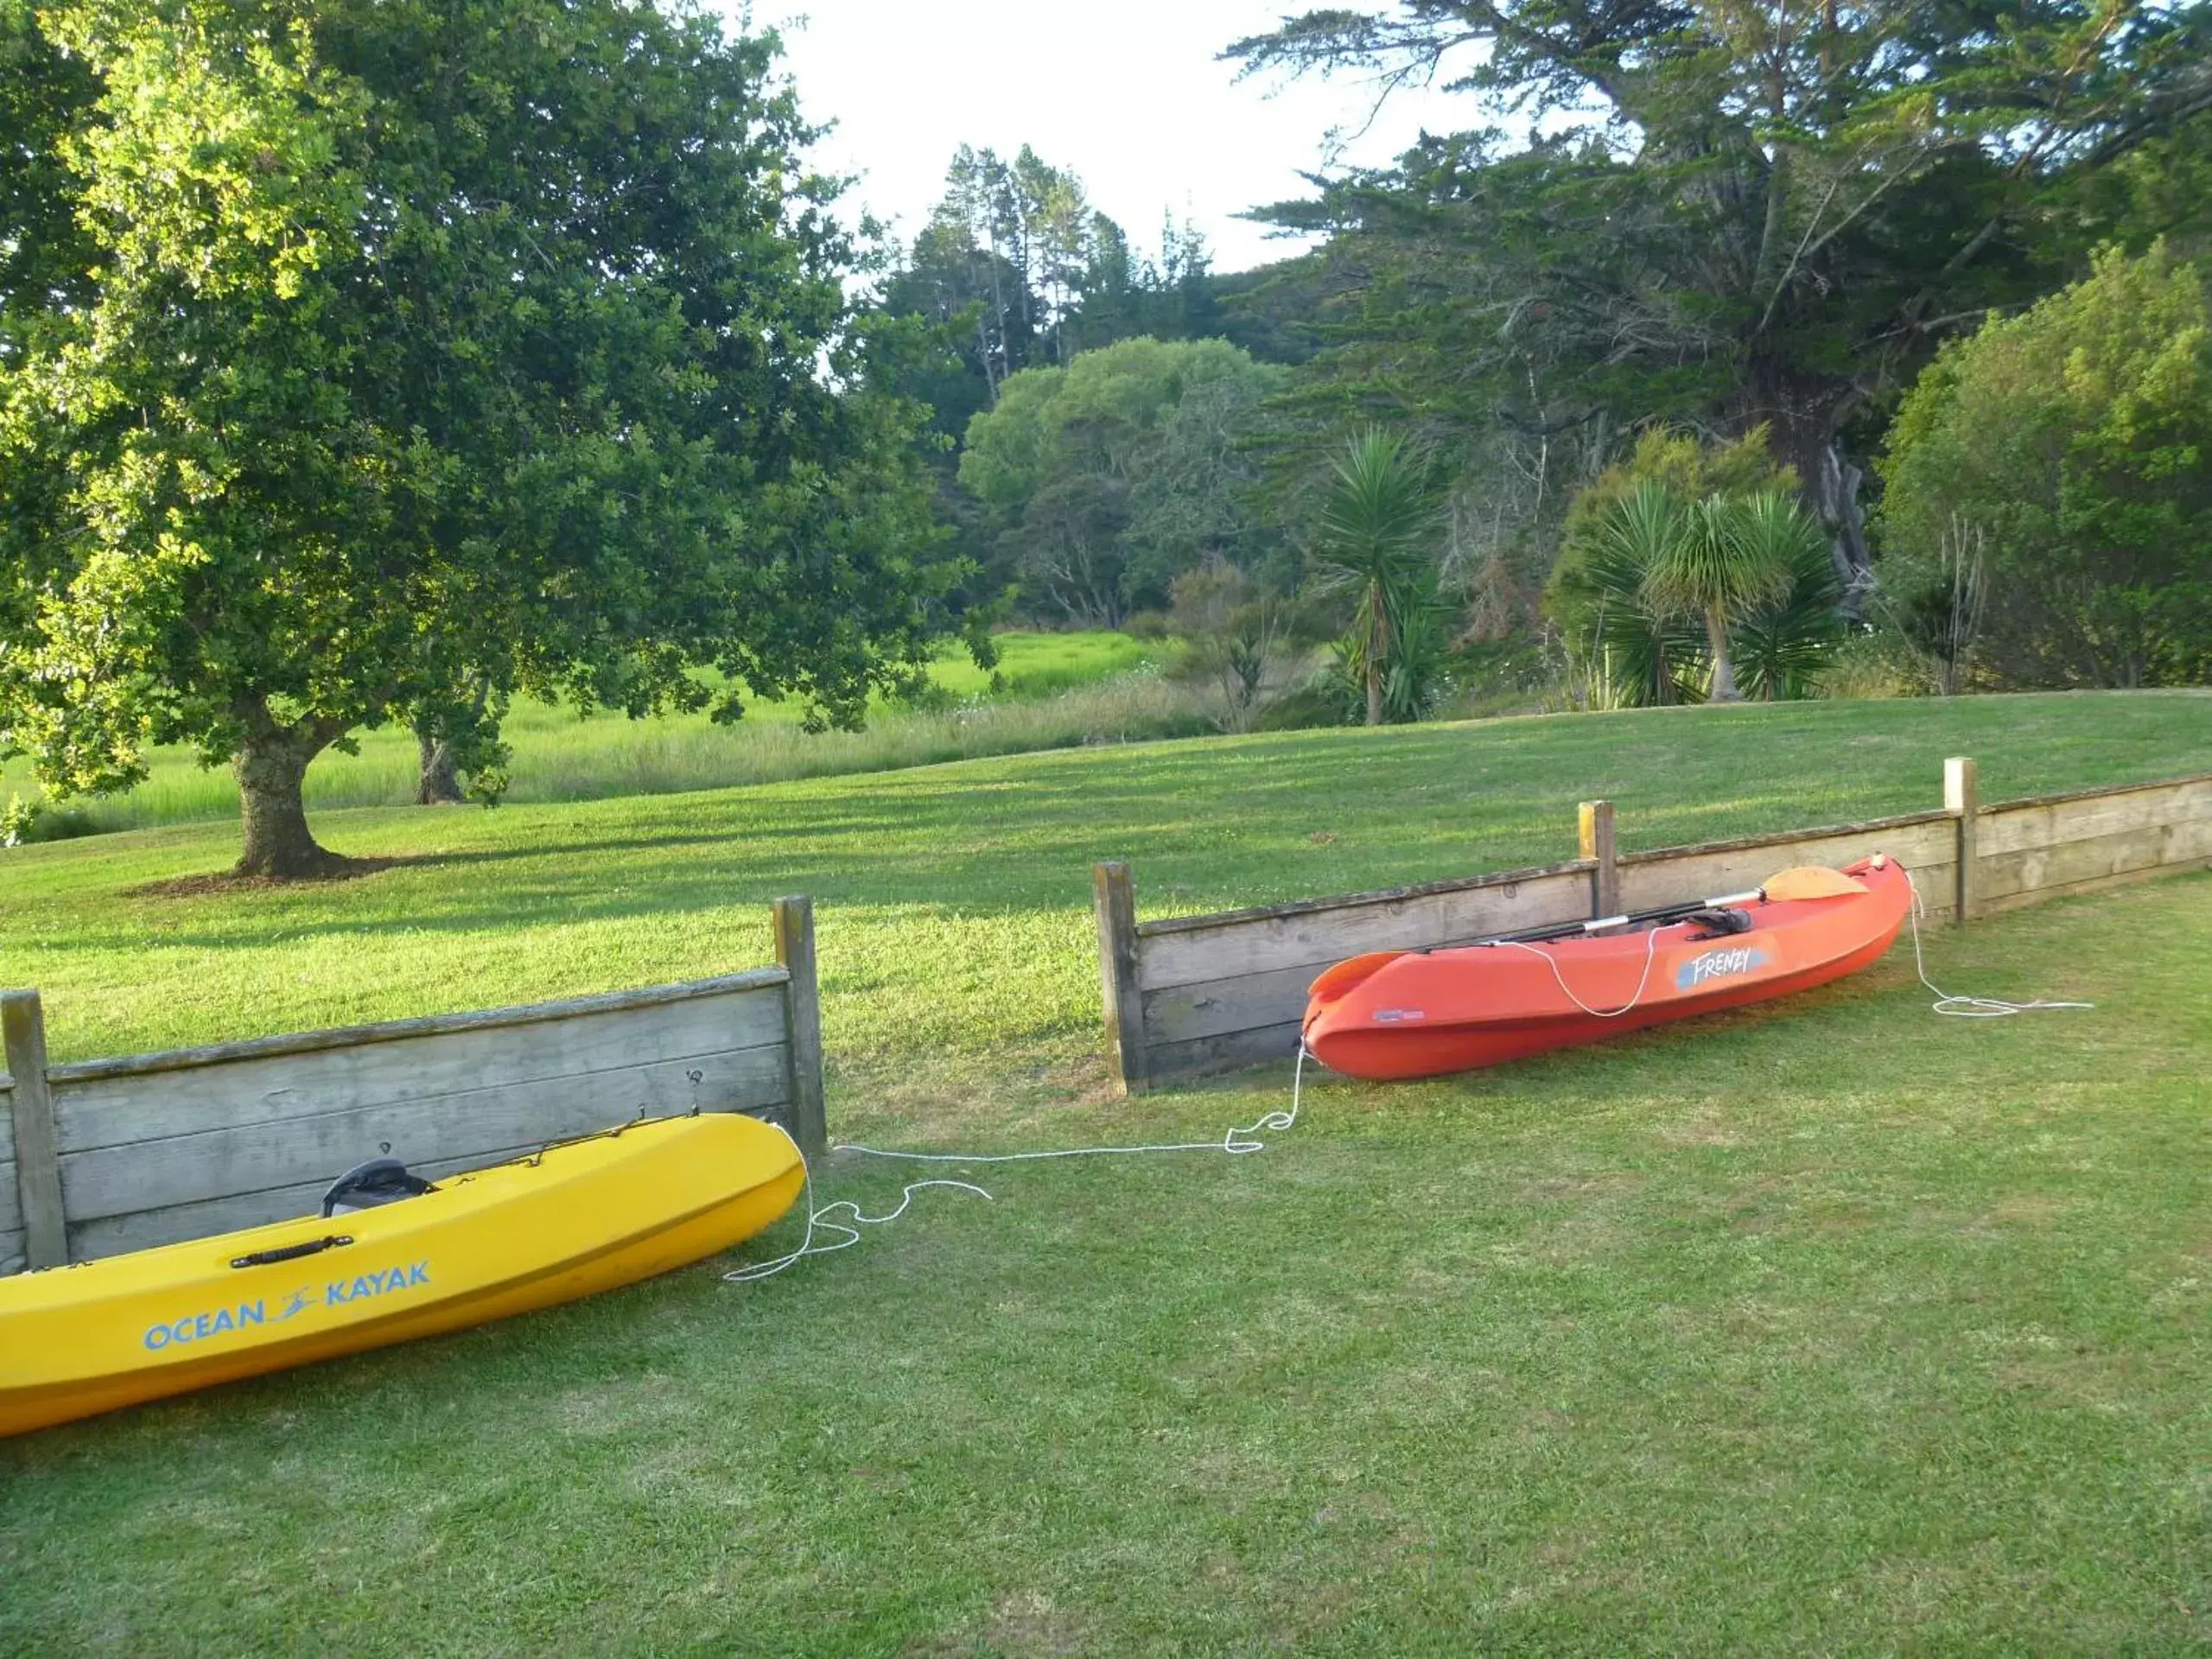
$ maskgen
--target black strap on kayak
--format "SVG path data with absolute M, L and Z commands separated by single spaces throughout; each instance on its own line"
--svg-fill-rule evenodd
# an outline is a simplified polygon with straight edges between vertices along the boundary
M 327 1236 L 293 1245 L 251 1253 L 232 1260 L 228 1265 L 234 1269 L 283 1262 L 321 1253 L 330 1249 L 351 1245 L 354 1241 L 351 1236 Z
M 1745 909 L 1725 908 L 1699 909 L 1681 919 L 1699 930 L 1686 935 L 1688 941 L 1695 942 L 1749 932 L 1756 925 L 1754 918 Z

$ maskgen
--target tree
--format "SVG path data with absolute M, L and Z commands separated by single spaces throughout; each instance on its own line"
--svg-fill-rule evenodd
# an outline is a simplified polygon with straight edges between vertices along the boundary
M 1789 538 L 1801 520 L 1793 519 L 1786 499 L 1767 494 L 1740 504 L 1716 496 L 1671 511 L 1671 533 L 1663 536 L 1645 575 L 1646 586 L 1657 607 L 1681 609 L 1700 616 L 1706 626 L 1713 702 L 1732 702 L 1740 699 L 1728 648 L 1731 620 L 1754 606 L 1779 599 L 1788 584 Z
M 2159 244 L 2139 259 L 2108 249 L 2087 278 L 2009 320 L 1993 316 L 1974 334 L 1947 346 L 1900 407 L 1884 463 L 1885 582 L 1904 592 L 1938 583 L 1957 518 L 1986 534 L 1986 599 L 1980 639 L 1984 659 L 2001 681 L 2016 685 L 2133 685 L 2200 683 L 2212 673 L 2212 313 L 2202 277 Z
M 1356 607 L 1343 652 L 1346 669 L 1363 690 L 1365 724 L 1383 724 L 1388 689 L 1395 672 L 1400 710 L 1417 701 L 1416 688 L 1403 670 L 1415 660 L 1433 624 L 1437 567 L 1438 505 L 1429 467 L 1396 435 L 1370 426 L 1347 440 L 1336 463 L 1333 482 L 1319 514 L 1312 551 L 1319 592 L 1351 592 Z
M 87 93 L 51 140 L 52 175 L 94 251 L 82 303 L 53 302 L 0 371 L 0 611 L 12 620 L 0 665 L 0 747 L 30 750 L 50 790 L 114 790 L 143 777 L 147 744 L 184 741 L 233 766 L 241 787 L 245 873 L 290 877 L 325 868 L 301 802 L 308 764 L 360 727 L 397 721 L 480 741 L 483 718 L 521 690 L 630 711 L 705 707 L 734 719 L 745 691 L 804 696 L 818 721 L 857 721 L 872 689 L 903 683 L 925 658 L 931 599 L 951 578 L 929 535 L 912 404 L 878 390 L 898 334 L 860 317 L 844 289 L 856 251 L 828 212 L 835 189 L 798 163 L 810 130 L 773 73 L 774 37 L 725 37 L 713 20 L 627 0 L 68 0 L 40 16 L 43 38 L 83 70 Z
M 1251 548 L 1258 530 L 1238 504 L 1237 491 L 1248 469 L 1236 446 L 1238 435 L 1278 374 L 1223 340 L 1165 342 L 1141 336 L 1075 357 L 1066 368 L 1039 367 L 1015 374 L 1004 385 L 997 405 L 971 420 L 959 465 L 960 483 L 984 505 L 1002 545 L 1009 548 L 1030 599 L 1085 623 L 1116 626 L 1132 607 L 1166 603 L 1173 577 L 1209 556 L 1227 556 Z
M 1876 416 L 1955 321 L 2045 292 L 2079 251 L 2069 234 L 2094 180 L 2137 151 L 2183 133 L 2212 108 L 2212 6 L 2095 0 L 1930 5 L 1898 0 L 1400 0 L 1388 6 L 1315 10 L 1228 48 L 1253 72 L 1371 73 L 1389 86 L 1439 79 L 1471 95 L 1471 131 L 1427 138 L 1395 168 L 1347 176 L 1314 200 L 1268 210 L 1286 227 L 1329 234 L 1325 353 L 1303 378 L 1321 432 L 1354 407 L 1434 430 L 1496 427 L 1511 437 L 1510 464 L 1545 481 L 1527 510 L 1538 516 L 1601 466 L 1617 431 L 1656 415 L 1743 432 L 1764 423 L 1830 531 L 1840 576 L 1863 584 L 1869 562 L 1859 510 L 1859 464 Z M 1511 120 L 1535 136 L 1517 142 L 1478 124 Z
M 1687 433 L 1656 429 L 1644 434 L 1630 458 L 1605 471 L 1579 495 L 1567 514 L 1567 544 L 1547 594 L 1547 607 L 1566 633 L 1570 652 L 1590 673 L 1594 701 L 1613 706 L 1737 698 L 1743 688 L 1764 699 L 1804 696 L 1840 632 L 1842 589 L 1819 525 L 1789 492 L 1794 475 L 1771 463 L 1758 430 L 1729 445 L 1702 444 Z

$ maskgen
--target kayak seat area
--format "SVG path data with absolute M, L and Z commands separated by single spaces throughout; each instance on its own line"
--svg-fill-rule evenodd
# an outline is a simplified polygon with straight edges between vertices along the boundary
M 438 1190 L 431 1182 L 410 1172 L 400 1159 L 382 1155 L 356 1166 L 334 1180 L 323 1194 L 321 1213 L 326 1218 L 378 1207 Z

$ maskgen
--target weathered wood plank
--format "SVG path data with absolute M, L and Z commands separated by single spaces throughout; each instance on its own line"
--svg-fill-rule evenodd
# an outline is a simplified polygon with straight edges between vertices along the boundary
M 786 1103 L 790 1086 L 785 1050 L 776 1045 L 544 1082 L 501 1083 L 475 1090 L 292 1119 L 276 1126 L 255 1123 L 67 1154 L 61 1159 L 61 1179 L 68 1216 L 79 1223 L 327 1179 L 385 1147 L 411 1165 L 482 1156 L 490 1151 L 593 1132 L 637 1116 L 675 1116 L 691 1110 L 745 1111 Z
M 772 967 L 698 981 L 550 1002 L 278 1035 L 226 1044 L 73 1063 L 50 1069 L 54 1080 L 81 1081 L 185 1069 L 280 1055 L 296 1054 L 479 1030 L 574 1020 L 584 1015 L 625 1011 L 782 986 L 788 977 L 783 967 Z
M 1289 1059 L 1297 1054 L 1300 1027 L 1296 1020 L 1291 1022 L 1181 1042 L 1157 1045 L 1149 1051 L 1148 1059 L 1155 1078 L 1203 1076 L 1271 1061 Z
M 1309 903 L 1278 912 L 1247 912 L 1236 920 L 1210 919 L 1205 928 L 1147 935 L 1139 941 L 1139 979 L 1146 992 L 1312 965 L 1315 969 L 1364 951 L 1420 947 L 1535 925 L 1585 919 L 1589 911 L 1588 866 L 1577 862 L 1506 874 L 1477 881 L 1444 883 L 1387 895 L 1359 895 L 1334 905 Z
M 1939 808 L 1926 811 L 1703 842 L 1654 849 L 1619 855 L 1622 864 L 1783 847 L 1808 840 L 1866 838 L 1881 839 L 1896 832 L 1926 824 L 1948 822 L 1951 815 Z
M 7 1103 L 12 1124 L 13 1183 L 20 1202 L 25 1253 L 30 1265 L 41 1268 L 60 1266 L 68 1261 L 65 1210 L 59 1174 L 55 1124 L 40 997 L 35 990 L 0 992 L 0 1058 L 11 1080 Z
M 298 1117 L 453 1096 L 494 1077 L 511 1084 L 544 1083 L 748 1047 L 783 1047 L 783 972 L 772 982 L 751 988 L 587 1014 L 567 1020 L 468 1027 L 354 1046 L 272 1053 L 175 1071 L 137 1071 L 85 1077 L 77 1068 L 55 1067 L 58 1143 L 64 1154 L 217 1129 L 270 1125 Z
M 1579 859 L 1556 864 L 1449 879 L 1399 887 L 1320 897 L 1215 912 L 1159 918 L 1138 924 L 1136 932 L 1143 938 L 1238 927 L 1247 924 L 1366 906 L 1387 906 L 1408 899 L 1516 884 L 1541 876 L 1588 872 L 1588 862 Z
M 278 1189 L 229 1195 L 207 1201 L 72 1224 L 70 1243 L 77 1260 L 86 1260 L 208 1236 L 316 1213 L 323 1191 L 340 1169 L 321 1179 Z M 410 1167 L 433 1179 L 506 1161 L 534 1153 L 543 1142 L 537 1139 L 469 1156 L 434 1161 Z
M 2193 870 L 2212 868 L 2212 854 L 2190 864 L 2164 864 L 2144 867 L 2064 885 L 2031 888 L 1986 901 L 1983 915 L 1996 915 L 2040 904 L 2090 895 L 2133 883 L 2186 874 Z
M 238 1194 L 170 1208 L 98 1219 L 72 1225 L 71 1245 L 77 1261 L 128 1252 L 315 1214 L 331 1176 L 280 1189 Z M 410 1167 L 434 1179 L 511 1160 L 534 1154 L 544 1142 L 536 1140 L 514 1146 Z M 779 1107 L 749 1114 L 790 1128 L 786 1109 Z
M 776 954 L 788 977 L 784 1000 L 790 1103 L 793 1135 L 804 1158 L 816 1161 L 827 1156 L 826 1109 L 815 931 L 810 898 L 792 895 L 774 901 L 773 919 Z
M 1936 812 L 1871 825 L 1810 831 L 1800 836 L 1763 838 L 1702 849 L 1681 849 L 1622 855 L 1621 900 L 1624 910 L 1635 911 L 1696 898 L 1750 889 L 1785 867 L 1799 864 L 1840 865 L 1875 851 L 1886 851 L 1914 874 L 1926 903 L 1948 908 L 1954 899 L 1955 822 L 1948 813 Z
M 22 1230 L 22 1217 L 17 1185 L 16 1166 L 11 1160 L 0 1165 L 0 1234 L 20 1233 Z
M 2085 789 L 2016 798 L 1989 806 L 1991 810 L 2039 806 L 2164 790 L 2184 785 L 2212 783 L 2212 772 L 2202 772 L 2141 783 L 2101 785 Z
M 23 1236 L 20 1230 L 10 1231 L 0 1231 L 0 1277 L 9 1276 L 26 1270 L 28 1264 L 23 1248 Z
M 2212 857 L 2212 817 L 2156 824 L 1986 856 L 1983 860 L 1985 896 L 1991 902 L 2042 889 L 2073 890 L 2134 873 L 2187 867 Z
M 1980 839 L 1982 855 L 1986 858 L 2075 840 L 2084 840 L 2154 824 L 2212 819 L 2212 778 L 2039 804 L 2004 804 L 1984 813 Z
M 1109 860 L 1094 865 L 1094 912 L 1109 1075 L 1117 1094 L 1143 1093 L 1147 1085 L 1147 1039 L 1140 971 L 1142 948 L 1135 919 L 1133 875 L 1128 863 Z
M 1321 968 L 1300 966 L 1269 972 L 1163 988 L 1144 995 L 1145 1030 L 1154 1047 L 1302 1020 L 1308 988 Z

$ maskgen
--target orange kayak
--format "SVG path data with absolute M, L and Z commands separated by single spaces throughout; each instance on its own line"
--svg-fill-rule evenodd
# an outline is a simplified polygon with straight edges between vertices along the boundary
M 1879 854 L 1846 868 L 1836 896 L 1784 899 L 1739 894 L 1741 905 L 1637 931 L 1525 943 L 1503 942 L 1354 959 L 1317 979 L 1304 1020 L 1304 1041 L 1314 1057 L 1339 1072 L 1376 1081 L 1424 1077 L 1490 1065 L 1672 1020 L 1777 997 L 1829 982 L 1869 965 L 1885 952 L 1902 928 L 1912 900 L 1910 880 L 1896 861 Z

